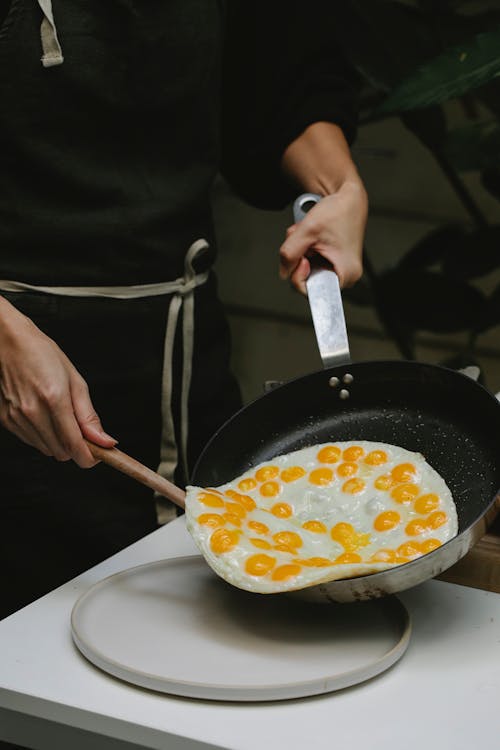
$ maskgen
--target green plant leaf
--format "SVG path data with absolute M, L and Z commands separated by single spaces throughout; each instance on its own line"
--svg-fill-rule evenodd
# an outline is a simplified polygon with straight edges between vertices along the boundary
M 378 109 L 378 114 L 394 114 L 409 110 L 428 107 L 462 95 L 467 92 L 486 83 L 493 78 L 500 75 L 500 26 L 494 30 L 476 35 L 470 42 L 459 45 L 434 58 L 422 66 L 412 75 L 396 87 Z
M 439 52 L 441 46 L 423 15 L 418 9 L 394 0 L 343 0 L 336 4 L 335 14 L 336 24 L 336 43 L 341 45 L 343 53 L 372 89 L 386 93 L 419 65 Z

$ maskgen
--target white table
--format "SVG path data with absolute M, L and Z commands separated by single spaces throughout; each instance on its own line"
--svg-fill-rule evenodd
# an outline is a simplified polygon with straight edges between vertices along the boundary
M 123 750 L 141 747 L 174 750 L 225 748 L 236 750 L 331 750 L 336 747 L 373 750 L 420 750 L 424 747 L 459 750 L 471 750 L 481 741 L 483 747 L 496 748 L 500 742 L 500 595 L 431 580 L 400 596 L 412 616 L 413 631 L 408 651 L 394 667 L 362 685 L 318 697 L 270 703 L 224 703 L 172 697 L 128 685 L 93 667 L 74 647 L 70 632 L 70 613 L 77 598 L 98 580 L 123 569 L 164 558 L 196 553 L 182 519 L 178 519 L 37 601 L 0 623 L 0 738 L 43 750 Z

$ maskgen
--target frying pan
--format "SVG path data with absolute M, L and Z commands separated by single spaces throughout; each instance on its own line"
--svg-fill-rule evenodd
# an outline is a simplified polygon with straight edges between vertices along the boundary
M 206 487 L 224 484 L 256 465 L 278 455 L 319 443 L 362 440 L 386 442 L 422 453 L 428 462 L 446 481 L 456 502 L 459 523 L 458 534 L 439 548 L 411 562 L 378 573 L 316 585 L 294 593 L 304 599 L 343 602 L 375 598 L 407 589 L 441 573 L 464 556 L 484 533 L 500 508 L 500 403 L 489 391 L 466 375 L 440 366 L 410 361 L 382 361 L 351 363 L 338 280 L 333 270 L 314 268 L 306 285 L 324 369 L 281 384 L 241 409 L 214 434 L 197 461 L 191 477 L 191 484 Z M 296 221 L 303 217 L 306 204 L 319 200 L 318 196 L 306 194 L 296 201 L 294 210 Z

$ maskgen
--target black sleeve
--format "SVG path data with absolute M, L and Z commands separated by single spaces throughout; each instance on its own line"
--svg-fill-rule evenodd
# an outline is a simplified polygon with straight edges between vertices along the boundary
M 359 80 L 342 55 L 336 40 L 335 9 L 338 0 L 310 0 L 306 3 L 251 0 L 228 0 L 226 36 L 223 63 L 221 171 L 232 187 L 244 200 L 263 208 L 282 208 L 296 195 L 296 189 L 286 179 L 280 168 L 280 160 L 285 149 L 310 124 L 317 121 L 333 122 L 341 127 L 349 144 L 353 141 L 356 131 Z

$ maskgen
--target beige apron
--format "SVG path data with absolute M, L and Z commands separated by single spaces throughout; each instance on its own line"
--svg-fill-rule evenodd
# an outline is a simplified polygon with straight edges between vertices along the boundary
M 199 239 L 191 245 L 185 257 L 184 276 L 169 282 L 124 286 L 85 286 L 81 287 L 65 286 L 39 286 L 11 280 L 0 280 L 0 291 L 21 293 L 32 291 L 43 294 L 76 297 L 101 297 L 119 299 L 130 299 L 162 295 L 171 296 L 166 325 L 163 362 L 161 408 L 162 414 L 162 422 L 159 473 L 166 478 L 173 482 L 174 473 L 180 459 L 187 478 L 190 474 L 187 458 L 188 423 L 188 401 L 192 368 L 194 328 L 194 289 L 206 282 L 209 276 L 209 271 L 196 275 L 193 265 L 195 258 L 209 246 L 205 239 Z M 182 366 L 180 444 L 179 450 L 176 443 L 171 404 L 173 375 L 172 364 L 175 337 L 181 306 L 183 314 L 183 361 Z M 157 517 L 159 523 L 163 524 L 176 517 L 176 509 L 170 501 L 156 495 Z

